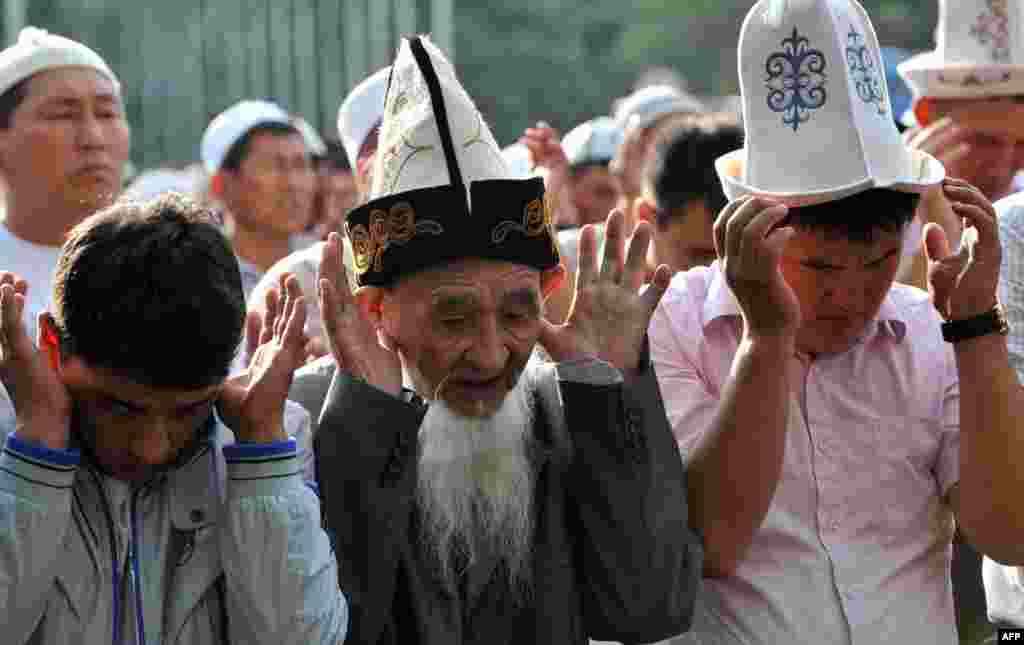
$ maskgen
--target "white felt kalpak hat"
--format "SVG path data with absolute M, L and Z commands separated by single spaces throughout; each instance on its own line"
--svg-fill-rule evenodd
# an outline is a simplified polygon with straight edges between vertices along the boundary
M 974 98 L 1024 94 L 1024 8 L 1019 0 L 940 0 L 938 25 L 935 34 L 937 49 L 917 55 L 899 65 L 898 70 L 916 96 L 942 98 Z
M 259 126 L 270 125 L 280 125 L 289 126 L 299 131 L 288 112 L 273 102 L 261 100 L 245 100 L 232 105 L 213 119 L 203 134 L 200 145 L 201 158 L 208 173 L 213 174 L 219 171 L 220 167 L 231 148 L 251 130 Z
M 89 67 L 107 77 L 113 83 L 116 92 L 120 93 L 120 83 L 105 61 L 94 51 L 86 46 L 73 40 L 33 27 L 27 27 L 21 30 L 16 44 L 0 52 L 0 95 L 23 80 L 37 73 L 61 67 Z
M 739 63 L 746 147 L 719 158 L 715 164 L 726 195 L 731 201 L 745 194 L 767 195 L 795 207 L 840 199 L 871 188 L 887 187 L 906 192 L 920 192 L 944 179 L 945 169 L 933 156 L 905 147 L 894 123 L 876 35 L 867 15 L 856 0 L 759 0 L 749 12 L 742 27 L 739 42 Z
M 617 149 L 623 138 L 623 130 L 615 120 L 606 116 L 601 116 L 582 123 L 566 134 L 562 141 L 562 145 L 571 167 L 589 164 L 607 164 L 615 156 Z
M 338 133 L 347 154 L 351 168 L 356 169 L 359 152 L 370 133 L 381 122 L 384 111 L 384 102 L 391 67 L 385 67 L 359 83 L 345 98 L 338 111 L 337 120 Z
M 517 178 L 509 168 L 480 112 L 456 77 L 452 65 L 426 35 L 403 39 L 391 72 L 368 202 L 346 214 L 346 227 L 353 246 L 358 285 L 388 285 L 401 276 L 438 264 L 471 257 L 512 262 L 543 270 L 556 266 L 559 260 L 550 210 L 544 199 L 544 181 L 540 178 Z

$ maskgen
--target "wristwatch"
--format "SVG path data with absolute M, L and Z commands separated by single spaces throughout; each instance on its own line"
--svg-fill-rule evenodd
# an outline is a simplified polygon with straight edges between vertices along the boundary
M 944 340 L 948 342 L 953 343 L 989 334 L 994 332 L 1006 336 L 1010 330 L 1003 306 L 998 301 L 993 308 L 986 312 L 969 318 L 958 320 L 953 320 L 942 323 L 941 327 Z

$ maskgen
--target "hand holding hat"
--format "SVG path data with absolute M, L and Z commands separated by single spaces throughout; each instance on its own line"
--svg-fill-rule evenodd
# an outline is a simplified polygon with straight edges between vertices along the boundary
M 778 227 L 788 212 L 787 207 L 773 200 L 759 197 L 744 197 L 729 204 L 717 218 L 714 227 L 715 246 L 724 276 L 741 310 L 744 322 L 744 337 L 751 339 L 794 337 L 801 323 L 800 304 L 794 292 L 784 279 L 779 264 L 784 246 L 795 234 L 793 227 Z
M 989 311 L 996 304 L 1001 252 L 996 212 L 991 203 L 978 189 L 959 179 L 945 179 L 943 189 L 956 215 L 963 217 L 970 226 L 963 234 L 957 254 L 951 254 L 949 242 L 943 229 L 935 223 L 928 223 L 923 231 L 928 262 L 928 280 L 934 306 L 946 320 L 960 320 L 973 317 Z

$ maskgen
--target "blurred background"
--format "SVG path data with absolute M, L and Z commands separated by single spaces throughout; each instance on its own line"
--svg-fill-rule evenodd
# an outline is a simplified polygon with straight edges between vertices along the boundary
M 740 24 L 752 0 L 358 0 L 2 0 L 5 44 L 13 43 L 21 26 L 33 25 L 83 41 L 98 51 L 122 79 L 133 136 L 132 160 L 138 168 L 196 159 L 199 138 L 211 117 L 241 98 L 270 98 L 303 117 L 323 133 L 334 133 L 337 109 L 349 89 L 373 71 L 390 63 L 400 34 L 427 31 L 454 60 L 460 76 L 502 144 L 512 143 L 528 126 L 543 118 L 564 133 L 587 118 L 611 112 L 611 102 L 645 83 L 670 81 L 701 97 L 727 96 L 738 92 L 735 49 Z M 883 45 L 913 50 L 930 49 L 937 11 L 937 0 L 864 0 Z

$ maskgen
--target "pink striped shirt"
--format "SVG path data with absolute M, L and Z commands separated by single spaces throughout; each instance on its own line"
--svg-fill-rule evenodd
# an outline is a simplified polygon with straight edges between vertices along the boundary
M 949 571 L 954 518 L 943 496 L 959 478 L 959 390 L 952 348 L 941 339 L 938 316 L 924 291 L 897 284 L 890 290 L 878 314 L 851 349 L 837 355 L 794 356 L 789 366 L 779 365 L 780 379 L 788 368 L 799 384 L 792 403 L 783 471 L 767 517 L 734 577 L 705 580 L 692 632 L 674 643 L 908 643 L 956 645 L 957 641 Z M 684 460 L 710 427 L 742 333 L 740 311 L 716 263 L 676 275 L 650 325 L 650 345 L 666 408 Z

